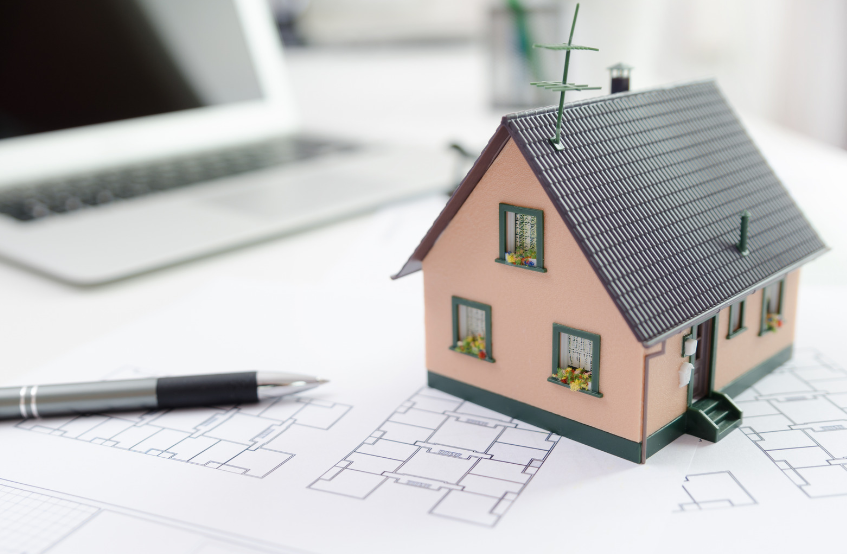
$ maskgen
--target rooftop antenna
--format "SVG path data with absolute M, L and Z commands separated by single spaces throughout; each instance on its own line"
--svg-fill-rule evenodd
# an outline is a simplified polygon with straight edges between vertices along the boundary
M 560 98 L 558 110 L 556 130 L 555 135 L 549 139 L 550 142 L 557 151 L 565 150 L 560 137 L 565 93 L 569 91 L 600 90 L 600 87 L 590 87 L 587 85 L 578 85 L 567 82 L 570 56 L 572 50 L 582 50 L 599 51 L 599 49 L 591 47 L 572 45 L 572 40 L 580 4 L 577 4 L 569 37 L 568 44 L 554 44 L 550 45 L 540 44 L 534 44 L 534 48 L 542 48 L 552 50 L 565 50 L 566 54 L 564 68 L 563 77 L 561 82 L 553 81 L 532 82 L 531 85 L 546 89 L 560 92 Z

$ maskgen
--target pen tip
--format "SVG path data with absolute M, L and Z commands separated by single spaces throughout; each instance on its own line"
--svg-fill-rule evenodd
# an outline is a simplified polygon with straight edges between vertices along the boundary
M 331 381 L 327 379 L 317 378 L 316 380 L 318 384 L 325 384 L 330 382 Z

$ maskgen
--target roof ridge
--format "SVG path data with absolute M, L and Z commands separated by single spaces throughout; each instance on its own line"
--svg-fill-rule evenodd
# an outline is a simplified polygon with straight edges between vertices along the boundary
M 715 78 L 707 78 L 698 80 L 672 83 L 667 85 L 646 89 L 598 96 L 590 98 L 564 103 L 564 109 L 572 108 L 587 105 L 601 103 L 673 89 L 685 88 L 697 85 L 710 83 L 715 84 Z M 556 112 L 559 108 L 555 105 L 529 109 L 504 115 L 502 119 L 503 123 L 517 119 L 534 115 L 539 115 L 551 112 Z

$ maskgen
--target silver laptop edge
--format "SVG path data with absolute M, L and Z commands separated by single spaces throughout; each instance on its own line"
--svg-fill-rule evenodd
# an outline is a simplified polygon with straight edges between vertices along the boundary
M 218 179 L 211 182 L 54 215 L 29 222 L 0 214 L 0 257 L 71 284 L 90 285 L 104 283 L 288 233 L 299 231 L 414 195 L 445 189 L 449 184 L 453 162 L 447 151 L 395 148 L 367 149 L 347 150 L 290 165 L 271 167 Z M 244 145 L 295 132 L 299 127 L 272 18 L 264 0 L 228 0 L 236 11 L 263 96 L 258 99 L 0 140 L 0 194 L 29 182 L 43 182 L 75 174 L 147 163 L 206 151 Z M 209 0 L 179 0 L 189 7 Z M 153 7 L 172 0 L 143 0 Z

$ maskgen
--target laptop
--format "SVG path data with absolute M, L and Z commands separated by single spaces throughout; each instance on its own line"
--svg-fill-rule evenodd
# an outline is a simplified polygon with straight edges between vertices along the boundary
M 0 258 L 77 286 L 101 284 L 277 236 L 313 227 L 403 198 L 449 188 L 453 161 L 447 151 L 364 146 L 339 137 L 311 136 L 301 131 L 284 67 L 282 47 L 265 0 L 43 0 L 35 3 L 24 0 L 0 3 L 0 131 Z

